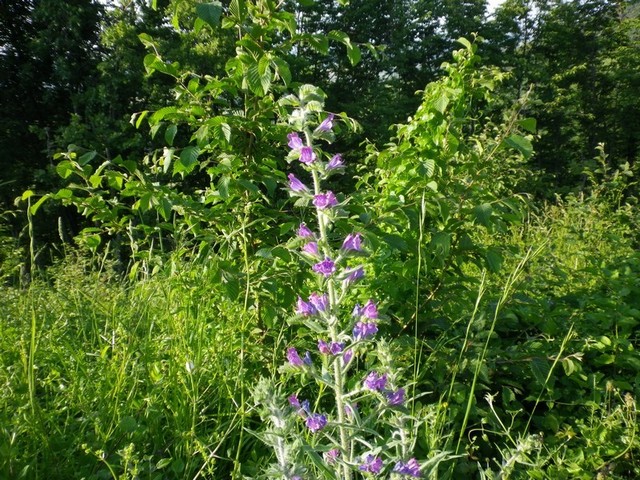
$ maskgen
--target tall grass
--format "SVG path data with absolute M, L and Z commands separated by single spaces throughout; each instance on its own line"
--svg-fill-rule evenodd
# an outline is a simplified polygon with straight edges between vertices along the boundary
M 133 283 L 118 280 L 110 270 L 92 271 L 81 261 L 70 259 L 49 270 L 48 281 L 36 279 L 26 291 L 9 290 L 3 293 L 0 343 L 2 351 L 0 377 L 4 389 L 0 401 L 0 478 L 24 478 L 226 478 L 232 475 L 240 479 L 240 460 L 255 456 L 261 447 L 250 436 L 242 436 L 242 424 L 252 425 L 246 407 L 246 391 L 267 362 L 260 331 L 255 328 L 254 312 L 225 299 L 206 264 L 183 264 L 176 274 L 163 274 Z

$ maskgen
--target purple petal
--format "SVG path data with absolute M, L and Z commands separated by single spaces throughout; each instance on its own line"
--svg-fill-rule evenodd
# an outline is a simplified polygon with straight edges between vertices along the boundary
M 330 160 L 327 164 L 326 166 L 326 170 L 328 171 L 340 168 L 344 166 L 343 159 L 342 161 L 342 156 L 339 154 L 335 154 Z
M 317 256 L 318 254 L 318 246 L 316 242 L 309 242 L 303 246 L 302 251 L 308 254 L 313 256 Z
M 393 467 L 393 472 L 411 476 L 417 478 L 421 476 L 420 470 L 420 466 L 415 458 L 411 458 L 407 463 L 400 461 Z
M 304 301 L 301 297 L 298 297 L 296 313 L 300 315 L 307 316 L 315 315 L 317 313 L 316 309 L 313 305 L 309 303 Z
M 334 193 L 330 191 L 326 191 L 328 192 L 315 195 L 313 201 L 314 206 L 320 209 L 324 209 L 332 207 L 337 205 L 337 199 Z
M 307 417 L 306 422 L 306 426 L 314 433 L 324 428 L 327 424 L 327 420 L 326 416 L 319 414 L 314 413 Z
M 364 270 L 362 266 L 360 266 L 356 268 L 349 271 L 344 281 L 348 285 L 352 284 L 361 279 L 365 276 Z
M 302 238 L 313 238 L 314 236 L 313 232 L 307 227 L 305 223 L 301 223 L 297 231 L 297 235 Z
M 335 116 L 334 114 L 329 114 L 321 123 L 316 129 L 316 132 L 327 132 L 332 130 L 333 126 L 333 120 Z
M 312 293 L 309 298 L 309 302 L 320 312 L 323 312 L 327 310 L 329 306 L 329 299 L 327 294 L 320 295 L 316 293 Z
M 353 331 L 353 335 L 355 340 L 360 340 L 365 339 L 376 334 L 378 330 L 377 324 L 374 322 L 364 322 L 360 321 L 355 324 Z
M 308 190 L 307 186 L 302 183 L 294 174 L 290 174 L 288 175 L 289 181 L 289 188 L 294 192 L 307 192 Z
M 294 407 L 299 408 L 301 407 L 299 400 L 296 394 L 292 394 L 292 395 L 288 397 L 288 401 L 290 405 Z
M 359 470 L 362 471 L 376 474 L 380 472 L 382 468 L 383 464 L 382 460 L 378 457 L 371 455 L 367 455 L 363 463 L 359 466 Z
M 299 157 L 300 162 L 305 164 L 309 164 L 313 163 L 316 159 L 316 155 L 313 150 L 313 148 L 308 146 L 305 146 L 300 149 L 300 159 Z
M 289 362 L 291 365 L 296 367 L 300 367 L 304 366 L 304 364 L 297 351 L 295 347 L 291 347 L 287 349 L 287 358 Z
M 331 276 L 336 270 L 335 264 L 330 258 L 326 257 L 323 261 L 316 264 L 312 267 L 315 272 L 323 275 L 327 277 Z
M 387 378 L 386 374 L 378 375 L 377 372 L 373 371 L 368 374 L 368 375 L 363 382 L 363 386 L 368 389 L 374 391 L 380 391 L 384 389 L 386 385 Z
M 304 145 L 302 140 L 296 132 L 292 132 L 287 135 L 288 141 L 288 146 L 293 150 L 300 150 Z
M 375 304 L 372 300 L 369 300 L 362 309 L 362 315 L 365 317 L 369 319 L 377 319 L 378 317 L 378 313 L 377 308 Z
M 361 244 L 361 236 L 359 232 L 355 234 L 348 234 L 344 241 L 341 248 L 346 251 L 355 251 L 359 252 L 362 251 Z
M 387 393 L 387 400 L 389 405 L 392 406 L 396 406 L 404 404 L 405 398 L 405 391 L 402 387 L 396 391 Z

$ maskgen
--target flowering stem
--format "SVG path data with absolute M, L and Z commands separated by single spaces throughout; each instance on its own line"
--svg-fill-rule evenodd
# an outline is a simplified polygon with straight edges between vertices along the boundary
M 350 444 L 345 426 L 345 412 L 343 375 L 341 363 L 337 358 L 333 361 L 334 371 L 334 390 L 339 428 L 340 442 L 344 461 L 341 478 L 348 480 L 352 478 L 351 471 L 347 464 L 351 462 L 351 453 Z M 338 305 L 338 300 L 336 296 L 335 279 L 329 278 L 326 283 L 329 302 L 329 311 L 331 314 L 329 321 L 329 335 L 332 342 L 339 342 L 339 334 L 338 323 L 335 319 L 334 313 Z M 324 257 L 333 258 L 333 253 L 328 241 L 327 234 L 327 217 L 321 208 L 316 207 L 316 213 L 320 238 L 320 243 Z M 318 195 L 322 193 L 321 186 L 321 180 L 317 170 L 312 170 L 312 174 L 314 190 L 314 194 Z M 311 131 L 307 128 L 304 132 L 307 146 L 313 147 L 313 143 Z

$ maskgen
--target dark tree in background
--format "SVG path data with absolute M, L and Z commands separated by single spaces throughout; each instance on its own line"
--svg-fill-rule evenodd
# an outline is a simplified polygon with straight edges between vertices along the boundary
M 0 3 L 0 107 L 2 111 L 0 118 L 0 169 L 2 176 L 0 183 L 0 202 L 4 205 L 11 205 L 14 198 L 36 178 L 46 184 L 46 167 L 51 165 L 54 151 L 53 140 L 59 128 L 68 123 L 70 114 L 78 112 L 81 108 L 80 99 L 83 93 L 95 83 L 98 76 L 97 67 L 100 60 L 100 23 L 104 13 L 103 7 L 94 0 L 12 0 Z

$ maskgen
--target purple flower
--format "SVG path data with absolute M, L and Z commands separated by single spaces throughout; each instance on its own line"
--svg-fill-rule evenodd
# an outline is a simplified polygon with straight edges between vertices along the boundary
M 405 399 L 405 391 L 403 388 L 399 388 L 396 392 L 389 392 L 386 394 L 388 403 L 391 406 L 397 406 L 403 404 Z
M 359 252 L 362 251 L 361 244 L 361 236 L 359 232 L 355 234 L 348 234 L 344 241 L 341 248 L 346 251 L 355 251 Z
M 321 414 L 316 414 L 314 413 L 307 417 L 306 421 L 306 425 L 311 431 L 311 432 L 315 433 L 325 427 L 327 423 L 327 417 Z
M 335 154 L 330 160 L 327 164 L 326 166 L 326 170 L 328 171 L 340 168 L 344 166 L 344 164 L 342 158 L 340 154 Z
M 302 477 L 295 475 L 297 476 L 291 477 L 291 480 L 302 480 Z
M 324 260 L 316 264 L 312 267 L 315 272 L 323 275 L 327 277 L 331 276 L 336 270 L 335 264 L 330 258 L 326 257 Z
M 332 130 L 333 126 L 333 120 L 335 116 L 334 114 L 329 114 L 321 123 L 316 129 L 315 131 L 318 132 L 327 132 Z
M 291 406 L 294 407 L 299 408 L 302 406 L 301 405 L 298 398 L 296 394 L 292 394 L 292 395 L 288 397 L 288 401 Z
M 308 192 L 308 190 L 307 186 L 302 183 L 294 174 L 290 174 L 288 175 L 289 181 L 289 188 L 294 192 Z
M 321 353 L 326 355 L 330 354 L 333 355 L 337 355 L 343 351 L 344 347 L 344 343 L 332 342 L 328 343 L 323 340 L 318 340 L 318 348 Z
M 383 390 L 385 388 L 387 380 L 387 374 L 379 375 L 374 371 L 371 371 L 368 375 L 363 382 L 364 387 L 370 390 L 377 391 Z
M 306 351 L 304 356 L 302 360 L 304 364 L 310 366 L 312 365 L 312 361 L 311 356 L 309 351 Z
M 344 281 L 345 281 L 347 285 L 354 283 L 360 279 L 361 279 L 365 276 L 364 270 L 362 266 L 360 266 L 356 268 L 349 271 Z
M 327 294 L 320 295 L 316 293 L 312 293 L 309 298 L 309 302 L 318 310 L 316 311 L 322 312 L 326 311 L 329 305 L 329 300 Z
M 295 347 L 289 347 L 287 350 L 287 358 L 290 364 L 291 365 L 297 367 L 301 367 L 305 366 L 303 361 L 300 357 Z
M 317 312 L 316 307 L 310 303 L 305 301 L 300 297 L 298 297 L 296 313 L 300 315 L 307 316 L 315 315 Z
M 375 304 L 372 300 L 369 300 L 362 309 L 361 314 L 365 317 L 369 319 L 377 319 L 378 317 L 378 313 L 377 308 Z
M 349 364 L 353 356 L 353 350 L 348 350 L 344 352 L 343 357 L 343 365 L 345 365 L 345 366 Z
M 309 400 L 305 400 L 301 402 L 301 408 L 302 412 L 300 413 L 305 413 L 305 411 L 308 415 L 310 412 L 310 404 Z
M 301 223 L 297 231 L 297 235 L 302 238 L 313 238 L 314 236 L 313 232 L 307 227 L 305 223 Z
M 318 342 L 318 348 L 320 352 L 320 353 L 325 354 L 325 355 L 330 353 L 330 351 L 329 344 L 326 344 L 328 343 L 321 339 Z
M 314 206 L 320 209 L 326 209 L 337 205 L 337 199 L 335 195 L 332 191 L 326 191 L 328 192 L 315 195 L 313 201 Z
M 300 162 L 305 164 L 309 164 L 313 163 L 316 159 L 317 158 L 315 153 L 314 152 L 312 147 L 307 146 L 303 146 L 300 150 L 300 159 L 299 157 Z
M 362 316 L 362 307 L 359 305 L 361 304 L 356 304 L 352 312 L 352 316 L 354 317 L 358 317 Z
M 317 256 L 318 254 L 318 246 L 316 242 L 309 242 L 303 246 L 302 251 L 308 254 L 313 256 Z
M 364 322 L 360 321 L 355 324 L 353 331 L 353 335 L 356 340 L 362 340 L 374 335 L 378 330 L 377 324 L 374 322 Z
M 415 458 L 411 458 L 407 463 L 401 461 L 397 462 L 393 469 L 393 472 L 411 476 L 417 478 L 421 476 L 420 470 L 420 466 Z
M 364 460 L 363 464 L 360 465 L 359 468 L 360 471 L 372 473 L 377 474 L 381 471 L 383 464 L 382 460 L 380 458 L 373 455 L 368 455 Z
M 288 146 L 293 150 L 300 150 L 304 145 L 302 140 L 298 135 L 298 133 L 294 132 L 287 134 L 288 142 Z
M 323 454 L 323 456 L 326 462 L 331 465 L 335 463 L 341 452 L 337 449 L 331 449 Z

